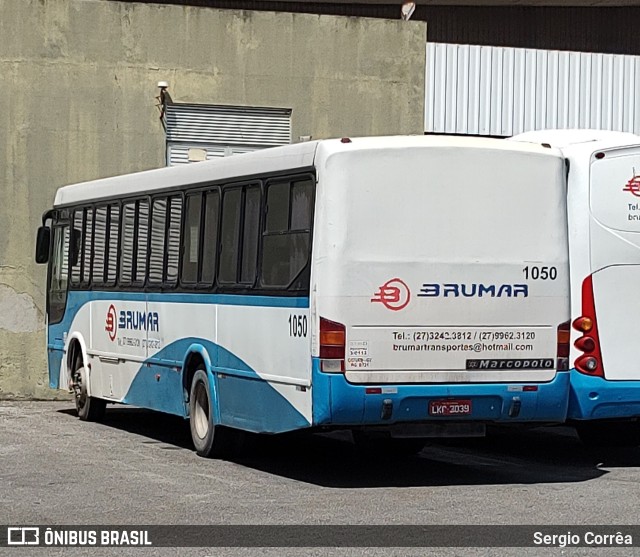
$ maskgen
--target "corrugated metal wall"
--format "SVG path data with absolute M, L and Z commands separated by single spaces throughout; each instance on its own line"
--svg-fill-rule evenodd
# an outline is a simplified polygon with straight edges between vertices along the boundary
M 640 106 L 636 106 L 640 89 L 640 57 L 633 56 L 448 44 L 427 43 L 425 118 L 425 132 L 430 133 L 450 133 L 501 136 L 508 136 L 530 130 L 546 128 L 594 128 L 640 133 Z
M 253 151 L 259 149 L 291 143 L 291 109 L 284 108 L 255 107 L 174 103 L 168 103 L 165 107 L 163 118 L 166 132 L 167 150 L 167 164 L 174 165 Z

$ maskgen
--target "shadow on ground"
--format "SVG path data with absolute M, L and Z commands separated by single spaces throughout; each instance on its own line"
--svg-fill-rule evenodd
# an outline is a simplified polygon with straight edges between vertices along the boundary
M 249 436 L 243 452 L 231 460 L 238 464 L 271 474 L 326 487 L 352 488 L 501 484 L 524 484 L 578 482 L 590 480 L 606 474 L 608 468 L 637 466 L 640 462 L 640 448 L 626 449 L 589 449 L 582 445 L 571 428 L 564 427 L 542 428 L 491 428 L 486 438 L 433 440 L 416 456 L 399 456 L 382 452 L 365 456 L 356 451 L 348 432 L 316 433 L 299 433 L 268 436 Z M 146 410 L 124 407 L 108 408 L 103 426 L 141 436 L 143 444 L 153 444 L 168 450 L 192 449 L 188 422 L 178 417 Z M 197 465 L 207 467 L 212 462 L 202 459 Z M 60 410 L 63 414 L 74 415 L 71 410 Z

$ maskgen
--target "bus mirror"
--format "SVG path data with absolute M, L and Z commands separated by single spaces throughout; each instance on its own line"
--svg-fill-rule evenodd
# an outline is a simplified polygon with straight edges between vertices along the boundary
M 47 263 L 49 259 L 49 255 L 51 231 L 50 227 L 44 226 L 39 227 L 37 232 L 36 251 L 35 257 L 36 263 L 41 264 Z

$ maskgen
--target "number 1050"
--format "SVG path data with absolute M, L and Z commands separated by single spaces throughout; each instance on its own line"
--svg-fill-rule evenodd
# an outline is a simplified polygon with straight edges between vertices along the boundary
M 288 320 L 289 324 L 289 332 L 290 336 L 295 337 L 307 337 L 308 324 L 307 315 L 290 315 Z
M 534 266 L 526 266 L 523 270 L 524 275 L 525 279 L 538 280 L 555 280 L 557 277 L 557 268 L 553 266 L 540 266 L 542 267 Z

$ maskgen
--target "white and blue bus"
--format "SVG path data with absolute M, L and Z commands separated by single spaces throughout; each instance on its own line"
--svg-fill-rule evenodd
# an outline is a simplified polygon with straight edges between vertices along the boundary
M 584 129 L 580 130 L 542 130 L 524 133 L 514 138 L 519 141 L 544 142 L 560 149 L 569 163 L 568 182 L 568 214 L 571 279 L 571 300 L 573 323 L 571 355 L 572 367 L 568 420 L 574 424 L 582 440 L 587 444 L 640 445 L 640 344 L 637 337 L 637 318 L 635 312 L 640 309 L 640 169 L 640 136 L 628 133 Z
M 365 445 L 420 447 L 413 441 L 440 435 L 482 435 L 486 423 L 564 422 L 568 400 L 568 352 L 569 286 L 566 219 L 565 161 L 558 151 L 540 146 L 486 139 L 417 136 L 343 139 L 308 142 L 213 161 L 104 179 L 60 188 L 38 234 L 36 260 L 48 263 L 47 302 L 50 387 L 73 390 L 80 419 L 100 419 L 107 403 L 131 404 L 189 418 L 196 452 L 206 456 L 226 454 L 242 431 L 276 433 L 306 428 L 351 430 L 356 441 Z

